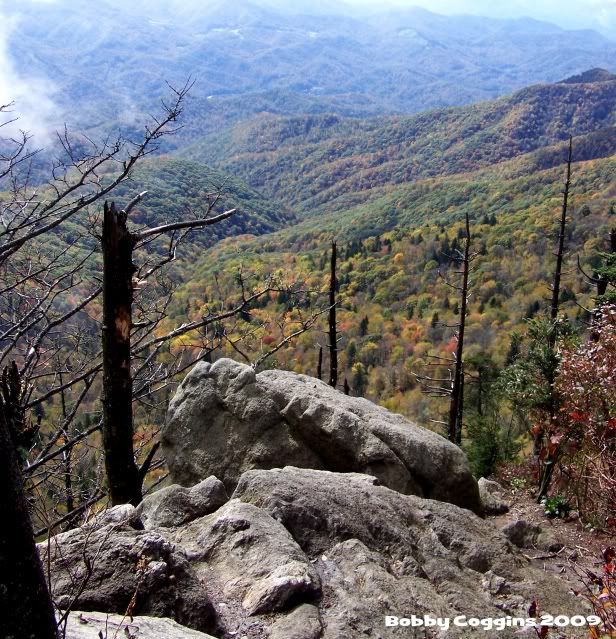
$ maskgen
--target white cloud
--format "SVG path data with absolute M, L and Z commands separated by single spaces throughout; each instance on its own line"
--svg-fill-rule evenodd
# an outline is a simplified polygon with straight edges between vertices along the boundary
M 20 17 L 9 10 L 4 1 L 0 0 L 0 104 L 4 105 L 14 103 L 12 116 L 18 116 L 19 120 L 2 129 L 2 135 L 13 135 L 21 129 L 29 132 L 34 136 L 37 145 L 47 144 L 51 132 L 55 127 L 56 110 L 52 97 L 55 88 L 50 80 L 27 75 L 18 71 L 10 54 L 10 40 Z M 49 2 L 54 0 L 34 0 L 40 2 Z

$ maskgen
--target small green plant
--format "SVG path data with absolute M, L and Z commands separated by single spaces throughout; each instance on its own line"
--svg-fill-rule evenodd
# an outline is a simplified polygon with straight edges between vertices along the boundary
M 465 448 L 473 472 L 476 477 L 486 477 L 494 473 L 497 462 L 501 460 L 501 444 L 499 440 L 500 432 L 499 424 L 497 420 L 483 417 L 478 417 L 469 421 L 467 425 L 467 429 L 469 441 Z
M 514 477 L 510 479 L 510 485 L 512 490 L 516 493 L 525 489 L 528 487 L 528 481 L 526 478 L 518 477 Z
M 560 496 L 545 497 L 541 502 L 544 507 L 544 511 L 547 516 L 552 517 L 565 518 L 571 510 L 571 507 L 566 499 Z

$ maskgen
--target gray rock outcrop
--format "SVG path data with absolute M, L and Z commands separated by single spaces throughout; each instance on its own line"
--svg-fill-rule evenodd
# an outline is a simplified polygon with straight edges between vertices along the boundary
M 51 582 L 54 602 L 61 609 L 72 607 L 80 610 L 122 614 L 131 609 L 133 614 L 172 618 L 178 623 L 207 632 L 218 630 L 215 611 L 205 588 L 183 552 L 157 531 L 138 530 L 127 523 L 106 524 L 98 528 L 90 525 L 58 535 L 38 545 L 42 560 L 52 566 L 53 578 Z
M 524 547 L 543 543 L 542 531 L 522 522 L 502 531 L 477 514 L 483 511 L 479 490 L 462 452 L 443 438 L 363 399 L 347 397 L 313 378 L 280 371 L 259 372 L 229 360 L 197 365 L 184 381 L 171 404 L 162 442 L 173 480 L 188 486 L 172 485 L 147 496 L 140 505 L 111 508 L 81 528 L 57 536 L 39 546 L 44 564 L 50 567 L 52 591 L 57 605 L 87 611 L 69 623 L 69 639 L 90 639 L 102 613 L 111 613 L 113 624 L 137 614 L 128 635 L 153 639 L 213 635 L 221 639 L 383 639 L 401 636 L 400 628 L 385 626 L 385 616 L 479 617 L 485 618 L 526 617 L 529 603 L 539 598 L 542 612 L 567 615 L 587 613 L 585 603 L 570 596 L 568 585 L 549 573 L 535 569 L 515 544 Z M 451 626 L 445 631 L 403 627 L 404 637 L 476 637 L 478 629 Z M 481 482 L 485 505 L 498 491 L 488 482 Z M 504 628 L 497 636 L 509 639 L 519 636 L 519 628 Z
M 505 491 L 499 483 L 482 477 L 478 482 L 480 497 L 485 515 L 496 515 L 505 513 L 509 511 L 509 505 L 505 499 Z
M 322 622 L 318 607 L 310 604 L 301 604 L 286 615 L 275 622 L 270 629 L 270 635 L 269 639 L 321 639 L 323 630 Z
M 189 489 L 178 485 L 168 486 L 146 496 L 136 510 L 145 528 L 150 529 L 158 527 L 174 527 L 211 513 L 227 502 L 229 498 L 223 483 L 215 477 L 210 476 Z
M 99 528 L 109 524 L 125 524 L 138 529 L 143 527 L 141 520 L 134 506 L 130 504 L 123 504 L 108 508 L 94 515 L 87 525 L 88 527 Z
M 376 478 L 362 474 L 347 474 L 288 467 L 274 470 L 253 470 L 242 474 L 232 498 L 215 512 L 175 526 L 140 531 L 126 523 L 71 531 L 40 545 L 44 562 L 47 547 L 51 549 L 52 584 L 57 601 L 70 597 L 85 569 L 84 548 L 93 568 L 90 581 L 73 606 L 78 610 L 97 609 L 123 614 L 136 592 L 133 614 L 169 617 L 196 630 L 227 639 L 337 639 L 356 636 L 377 639 L 400 636 L 400 628 L 385 628 L 385 615 L 429 615 L 452 618 L 457 615 L 485 617 L 525 616 L 529 603 L 540 593 L 542 611 L 554 614 L 586 613 L 583 603 L 568 594 L 568 586 L 555 577 L 528 566 L 527 560 L 491 522 L 452 504 L 402 494 L 380 485 Z M 441 637 L 475 637 L 477 629 L 451 628 Z M 426 637 L 422 629 L 404 628 L 404 637 Z M 506 629 L 497 635 L 506 639 L 517 636 L 517 629 Z
M 215 590 L 219 590 L 221 597 L 227 602 L 238 602 L 247 616 L 264 613 L 269 613 L 288 608 L 292 601 L 312 600 L 318 598 L 321 588 L 319 577 L 306 555 L 297 544 L 287 529 L 263 510 L 251 504 L 233 500 L 211 516 L 198 520 L 178 530 L 171 538 L 176 545 L 185 549 L 197 574 Z
M 482 508 L 477 484 L 470 471 L 466 458 L 459 448 L 442 437 L 362 398 L 348 397 L 315 378 L 279 370 L 262 371 L 257 375 L 251 367 L 222 358 L 213 364 L 199 362 L 186 377 L 169 406 L 168 418 L 162 434 L 162 445 L 173 482 L 184 485 L 191 485 L 210 475 L 218 477 L 231 492 L 246 470 L 279 468 L 286 465 L 338 472 L 356 472 L 374 476 L 384 485 L 399 492 L 449 502 L 479 513 Z
M 74 611 L 68 616 L 65 639 L 100 639 L 101 636 L 107 639 L 130 637 L 136 639 L 216 639 L 212 636 L 185 627 L 168 618 L 161 618 L 141 616 L 136 616 L 131 619 L 123 615 L 105 613 Z

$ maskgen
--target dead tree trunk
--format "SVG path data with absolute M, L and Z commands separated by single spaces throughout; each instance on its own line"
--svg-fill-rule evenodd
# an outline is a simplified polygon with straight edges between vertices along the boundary
M 3 530 L 0 536 L 0 572 L 2 584 L 0 600 L 5 611 L 2 615 L 2 637 L 26 639 L 57 639 L 58 634 L 52 601 L 46 583 L 44 572 L 35 543 L 28 505 L 23 488 L 23 481 L 13 433 L 24 430 L 22 415 L 18 408 L 19 399 L 15 397 L 8 382 L 9 372 L 5 371 L 0 394 L 0 489 L 0 509 L 3 519 Z M 9 373 L 16 376 L 16 367 Z
M 570 184 L 572 155 L 572 138 L 570 135 L 565 186 L 563 193 L 563 202 L 559 229 L 558 244 L 556 255 L 556 263 L 554 277 L 553 281 L 552 296 L 550 311 L 550 316 L 553 322 L 557 319 L 559 308 L 560 289 L 564 251 L 564 246 L 567 217 L 567 213 Z
M 128 214 L 148 192 L 142 192 L 130 201 L 124 210 L 118 211 L 113 202 L 110 206 L 105 201 L 102 236 L 103 270 L 103 328 L 102 332 L 103 406 L 103 444 L 110 499 L 113 505 L 128 503 L 136 505 L 141 501 L 143 482 L 158 446 L 154 446 L 140 469 L 136 465 L 133 447 L 133 381 L 131 367 L 131 331 L 133 327 L 133 277 L 137 270 L 133 262 L 133 252 L 141 241 L 167 233 L 210 226 L 227 219 L 236 212 L 234 208 L 217 215 L 210 216 L 218 198 L 211 200 L 203 218 L 171 223 L 133 233 L 129 231 L 127 224 Z M 154 339 L 152 343 L 160 343 L 199 326 L 189 323 L 165 336 Z M 226 316 L 238 314 L 245 309 L 248 299 L 240 308 L 227 312 Z M 173 248 L 167 261 L 174 259 Z
M 102 333 L 103 355 L 103 440 L 110 497 L 113 505 L 127 503 L 137 505 L 141 500 L 141 484 L 133 450 L 132 381 L 131 368 L 131 341 L 133 288 L 132 279 L 136 269 L 132 260 L 135 239 L 127 228 L 127 213 L 117 210 L 113 203 L 109 206 L 105 202 L 102 239 L 103 265 L 103 329 Z
M 322 346 L 319 346 L 318 358 L 317 369 L 317 378 L 322 381 L 322 370 L 323 354 L 323 350 Z
M 338 374 L 337 328 L 336 315 L 336 274 L 337 246 L 335 240 L 332 245 L 330 268 L 329 303 L 329 342 L 330 364 L 330 372 L 329 385 L 335 388 L 337 386 Z
M 456 423 L 456 435 L 455 442 L 457 445 L 461 445 L 462 437 L 462 431 L 464 408 L 464 400 L 465 378 L 464 365 L 462 365 L 461 377 L 460 382 L 460 387 L 458 407 L 458 417 Z
M 599 277 L 596 281 L 597 289 L 597 296 L 601 297 L 605 295 L 610 281 L 608 276 L 604 275 Z M 616 254 L 616 228 L 612 228 L 610 232 L 610 254 Z
M 461 444 L 462 422 L 463 392 L 463 354 L 468 296 L 470 264 L 471 258 L 470 251 L 471 245 L 470 224 L 468 212 L 465 217 L 466 233 L 466 239 L 463 257 L 460 261 L 462 265 L 462 284 L 460 288 L 460 309 L 455 360 L 455 365 L 451 393 L 448 422 L 448 436 L 449 440 L 458 444 Z
M 572 136 L 570 136 L 569 143 L 568 156 L 559 230 L 555 269 L 552 287 L 552 296 L 550 310 L 550 317 L 552 324 L 549 334 L 548 343 L 550 349 L 555 350 L 557 337 L 557 322 L 560 303 L 560 294 L 562 270 L 565 248 L 565 236 L 567 220 L 568 202 L 571 177 L 572 151 Z M 545 428 L 538 429 L 534 439 L 534 455 L 540 455 L 543 442 L 545 438 L 549 439 L 555 426 L 557 403 L 555 388 L 556 370 L 555 366 L 547 369 L 547 380 L 550 390 L 548 400 L 548 418 L 547 433 Z M 548 493 L 556 460 L 556 456 L 548 454 L 540 463 L 540 474 L 539 489 L 537 495 L 538 502 Z

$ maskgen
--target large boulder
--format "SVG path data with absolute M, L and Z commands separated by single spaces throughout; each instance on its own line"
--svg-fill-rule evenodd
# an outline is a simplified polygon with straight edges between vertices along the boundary
M 505 513 L 509 511 L 509 505 L 506 500 L 504 488 L 497 482 L 482 477 L 478 481 L 478 485 L 480 496 L 485 515 L 497 515 Z
M 584 602 L 569 595 L 567 584 L 554 576 L 529 566 L 527 560 L 492 523 L 452 504 L 402 494 L 380 485 L 375 477 L 287 467 L 273 470 L 253 470 L 243 474 L 231 499 L 215 512 L 181 524 L 144 531 L 120 523 L 81 529 L 51 539 L 52 558 L 50 563 L 54 593 L 60 605 L 71 603 L 70 592 L 76 593 L 75 610 L 93 608 L 123 614 L 130 605 L 128 594 L 137 592 L 133 613 L 170 617 L 193 628 L 226 639 L 338 639 L 342 637 L 391 638 L 400 636 L 401 627 L 385 627 L 385 616 L 427 615 L 452 619 L 458 615 L 481 618 L 527 617 L 529 603 L 538 598 L 543 613 L 574 615 L 586 613 Z M 437 636 L 457 638 L 478 636 L 478 629 L 453 627 Z M 91 560 L 92 580 L 80 595 L 84 551 Z M 419 627 L 401 630 L 408 637 L 434 636 Z M 504 628 L 497 636 L 510 639 L 519 636 L 519 628 Z M 585 636 L 583 627 L 567 636 Z
M 81 610 L 122 614 L 148 615 L 171 618 L 179 623 L 204 632 L 218 631 L 214 609 L 204 585 L 198 578 L 183 552 L 157 531 L 144 531 L 122 522 L 106 524 L 104 520 L 100 528 L 92 524 L 58 535 L 38 545 L 43 563 L 52 567 L 51 590 L 55 604 L 62 609 L 70 607 Z
M 423 428 L 365 399 L 346 396 L 315 378 L 279 370 L 264 371 L 258 374 L 250 367 L 227 359 L 222 359 L 213 364 L 199 363 L 185 378 L 169 407 L 168 418 L 162 434 L 162 445 L 173 482 L 191 486 L 210 474 L 220 478 L 230 492 L 234 489 L 242 473 L 252 469 L 270 469 L 289 465 L 320 470 L 363 473 L 376 477 L 384 485 L 399 492 L 450 502 L 478 513 L 482 510 L 477 484 L 460 449 L 438 434 Z

